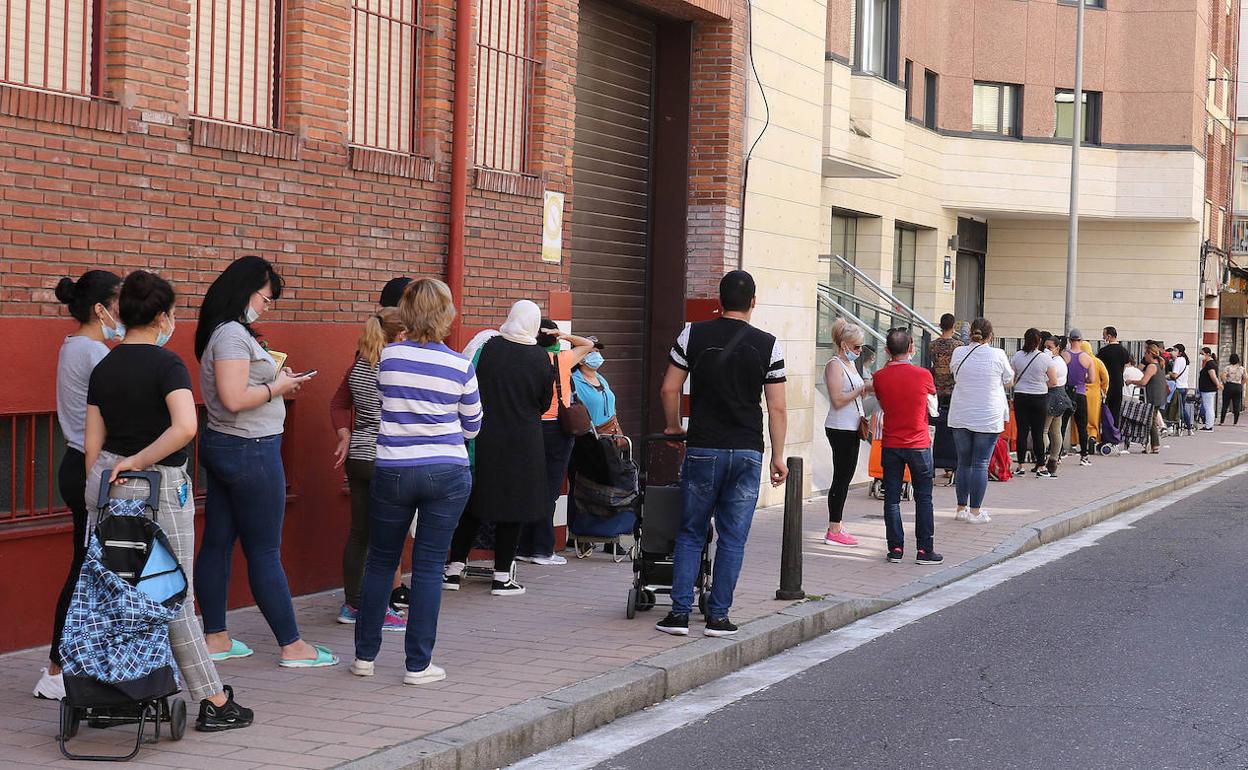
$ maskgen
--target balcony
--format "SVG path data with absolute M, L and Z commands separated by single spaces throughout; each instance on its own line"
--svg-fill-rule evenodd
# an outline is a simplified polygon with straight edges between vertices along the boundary
M 905 91 L 903 87 L 869 74 L 854 73 L 848 66 L 835 61 L 827 61 L 825 72 L 825 118 L 822 169 L 824 178 L 897 178 L 902 174 L 905 145 Z

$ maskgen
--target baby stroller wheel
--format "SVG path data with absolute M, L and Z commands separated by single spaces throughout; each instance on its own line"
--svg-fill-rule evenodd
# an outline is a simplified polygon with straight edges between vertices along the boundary
M 637 609 L 639 591 L 635 588 L 629 590 L 626 608 L 626 618 L 631 620 L 631 619 L 635 618 Z
M 187 721 L 187 709 L 185 701 L 179 698 L 167 699 L 162 700 L 162 716 L 169 721 L 171 741 L 180 741 L 185 734 Z
M 868 492 L 869 497 L 873 499 L 880 499 L 880 493 L 881 481 L 873 478 L 869 485 Z
M 647 590 L 641 590 L 637 605 L 637 609 L 641 611 L 648 611 L 654 608 L 657 602 L 657 596 L 653 591 Z
M 78 734 L 82 715 L 81 710 L 74 707 L 69 704 L 68 700 L 62 699 L 60 702 L 60 725 L 61 731 L 60 738 L 63 741 L 73 738 Z
M 1109 456 L 1113 453 L 1114 445 L 1108 443 L 1104 443 L 1099 446 L 1099 453 L 1104 456 Z

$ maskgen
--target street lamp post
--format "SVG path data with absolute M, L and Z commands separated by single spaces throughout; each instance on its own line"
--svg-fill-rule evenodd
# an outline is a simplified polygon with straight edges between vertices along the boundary
M 1076 0 L 1076 43 L 1070 185 L 1069 221 L 1064 326 L 1063 331 L 1069 331 L 1074 325 L 1075 317 L 1077 259 L 1078 253 L 1079 157 L 1083 127 L 1083 88 L 1082 84 L 1085 0 Z

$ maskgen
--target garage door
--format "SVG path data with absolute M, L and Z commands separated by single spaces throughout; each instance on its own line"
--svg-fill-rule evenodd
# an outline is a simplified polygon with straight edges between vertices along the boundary
M 598 337 L 605 343 L 608 363 L 603 370 L 617 396 L 617 407 L 626 432 L 636 436 L 643 423 L 643 393 L 647 306 L 646 299 L 650 205 L 651 124 L 655 26 L 651 20 L 595 0 L 580 3 L 576 93 L 571 281 L 574 332 Z

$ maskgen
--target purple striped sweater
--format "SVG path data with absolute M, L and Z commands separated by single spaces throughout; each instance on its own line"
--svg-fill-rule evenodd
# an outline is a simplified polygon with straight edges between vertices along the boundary
M 378 369 L 378 386 L 381 398 L 381 421 L 377 444 L 377 466 L 385 467 L 451 464 L 467 466 L 469 462 L 465 442 L 479 434 L 483 415 L 475 372 L 469 360 L 440 343 L 401 342 L 390 345 L 383 350 Z

